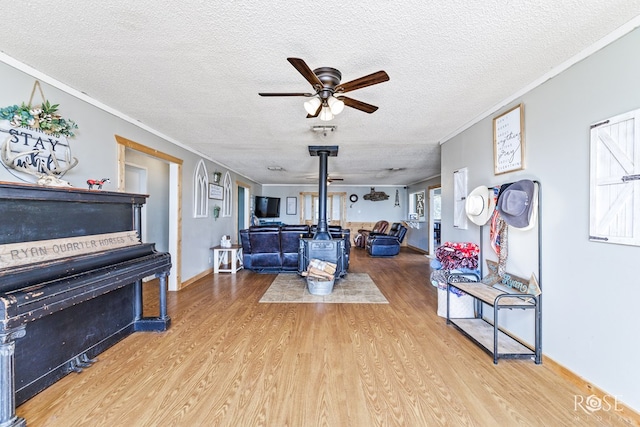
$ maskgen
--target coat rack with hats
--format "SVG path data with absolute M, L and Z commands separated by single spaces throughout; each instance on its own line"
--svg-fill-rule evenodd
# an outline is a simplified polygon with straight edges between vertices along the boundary
M 496 365 L 499 358 L 510 359 L 533 359 L 537 365 L 542 363 L 541 336 L 541 186 L 539 181 L 523 180 L 494 187 L 480 186 L 476 188 L 465 198 L 465 212 L 470 221 L 480 227 L 480 248 L 479 261 L 481 281 L 472 281 L 460 275 L 451 275 L 447 283 L 447 324 L 453 325 L 493 357 Z M 509 232 L 519 233 L 531 230 L 537 227 L 537 257 L 538 271 L 531 274 L 530 279 L 526 279 L 507 272 Z M 529 345 L 505 332 L 499 324 L 499 312 L 506 309 L 511 310 L 532 310 L 534 314 L 534 345 Z M 450 314 L 451 292 L 454 288 L 474 298 L 474 313 L 472 318 L 452 318 Z M 487 275 L 484 274 L 483 255 L 483 247 L 484 227 L 487 223 L 490 228 L 490 245 L 497 258 L 497 262 L 487 260 Z M 493 319 L 483 316 L 483 309 L 486 305 L 493 309 Z

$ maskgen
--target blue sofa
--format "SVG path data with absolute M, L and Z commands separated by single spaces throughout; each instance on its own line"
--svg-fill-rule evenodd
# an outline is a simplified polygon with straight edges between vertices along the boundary
M 257 225 L 240 231 L 240 235 L 243 252 L 243 260 L 244 268 L 252 271 L 269 273 L 274 272 L 298 272 L 298 265 L 299 243 L 300 238 L 310 238 L 315 234 L 316 226 L 298 225 Z M 333 238 L 345 239 L 345 248 L 346 268 L 348 264 L 350 249 L 350 231 L 337 226 L 329 226 L 328 230 Z

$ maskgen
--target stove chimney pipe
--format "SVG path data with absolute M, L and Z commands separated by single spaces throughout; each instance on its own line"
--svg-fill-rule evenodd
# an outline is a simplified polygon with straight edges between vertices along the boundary
M 310 156 L 319 156 L 319 184 L 318 197 L 319 201 L 318 220 L 317 230 L 312 240 L 332 240 L 331 236 L 328 231 L 327 216 L 327 190 L 328 168 L 328 156 L 337 156 L 338 146 L 309 146 Z

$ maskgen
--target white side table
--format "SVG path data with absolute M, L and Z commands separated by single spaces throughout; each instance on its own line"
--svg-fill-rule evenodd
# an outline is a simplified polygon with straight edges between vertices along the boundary
M 243 253 L 241 245 L 233 245 L 230 247 L 222 247 L 218 245 L 218 246 L 210 248 L 214 251 L 214 258 L 213 262 L 214 270 L 214 274 L 217 274 L 221 272 L 225 272 L 235 274 L 239 270 L 243 268 Z M 229 268 L 220 268 L 228 264 Z

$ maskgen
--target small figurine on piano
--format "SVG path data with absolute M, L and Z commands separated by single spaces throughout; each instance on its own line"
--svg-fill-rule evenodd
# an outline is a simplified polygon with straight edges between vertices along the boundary
M 90 179 L 87 180 L 88 188 L 92 190 L 95 185 L 98 189 L 102 189 L 104 183 L 110 183 L 110 179 L 108 178 L 104 178 L 100 180 Z

